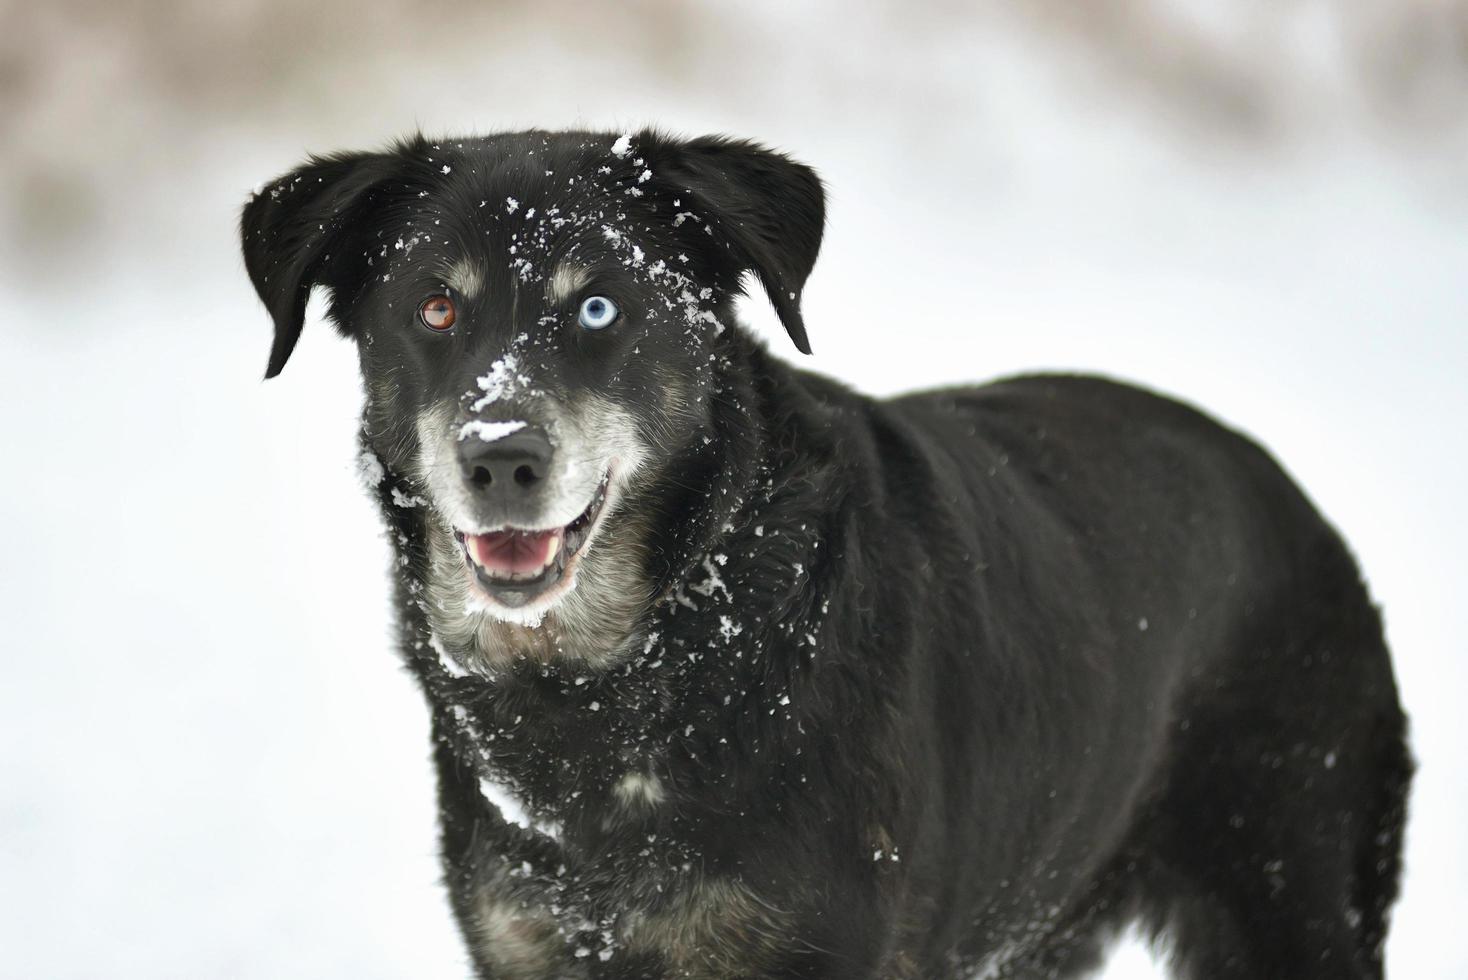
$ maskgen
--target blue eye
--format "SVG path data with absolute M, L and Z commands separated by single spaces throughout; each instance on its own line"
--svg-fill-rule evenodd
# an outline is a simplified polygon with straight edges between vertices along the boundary
M 614 302 L 605 296 L 592 296 L 587 298 L 581 303 L 578 314 L 578 323 L 584 328 L 591 330 L 601 330 L 611 325 L 617 318 L 620 311 Z

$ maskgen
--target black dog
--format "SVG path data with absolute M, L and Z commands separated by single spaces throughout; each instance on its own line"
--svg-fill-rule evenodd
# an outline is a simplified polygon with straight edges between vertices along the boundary
M 332 321 L 357 342 L 364 379 L 363 463 L 395 542 L 402 647 L 434 712 L 447 886 L 480 975 L 495 978 L 888 978 L 1070 976 L 1094 966 L 1104 941 L 1133 919 L 1169 942 L 1179 977 L 1378 978 L 1412 765 L 1379 618 L 1340 539 L 1262 449 L 1179 403 L 1098 379 L 1036 376 L 879 402 L 775 360 L 736 325 L 730 302 L 748 272 L 759 278 L 798 348 L 809 352 L 799 298 L 822 241 L 823 190 L 812 170 L 759 147 L 730 140 L 528 132 L 315 159 L 258 193 L 242 216 L 245 263 L 277 331 L 267 375 L 279 373 L 297 340 L 311 287 L 329 287 Z M 509 785 L 532 825 L 510 824 L 484 796 L 481 779 Z

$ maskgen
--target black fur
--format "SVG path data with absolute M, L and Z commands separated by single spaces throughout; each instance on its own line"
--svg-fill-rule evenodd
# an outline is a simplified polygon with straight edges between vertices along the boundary
M 277 374 L 294 346 L 311 286 L 330 287 L 337 326 L 360 341 L 368 392 L 363 443 L 387 470 L 377 490 L 397 553 L 401 647 L 434 712 L 447 885 L 482 976 L 887 978 L 1072 976 L 1096 964 L 1102 942 L 1133 918 L 1168 938 L 1180 978 L 1379 978 L 1412 765 L 1381 625 L 1346 547 L 1273 461 L 1252 442 L 1174 401 L 1095 378 L 1043 376 L 877 401 L 775 360 L 734 325 L 730 302 L 744 272 L 760 278 L 797 347 L 809 351 L 798 300 L 819 248 L 823 217 L 821 186 L 809 169 L 747 143 L 637 134 L 625 156 L 607 152 L 614 135 L 525 133 L 434 144 L 419 138 L 385 152 L 318 159 L 259 193 L 243 214 L 246 266 L 277 327 L 267 375 Z M 504 669 L 454 677 L 434 650 L 424 592 L 433 506 L 402 506 L 404 494 L 429 494 L 413 475 L 413 415 L 434 397 L 467 390 L 514 334 L 535 333 L 538 378 L 562 400 L 594 391 L 633 414 L 658 458 L 595 548 L 616 549 L 640 527 L 647 598 L 634 630 L 605 643 L 629 651 L 609 666 L 528 656 Z M 544 263 L 569 253 L 589 257 L 631 313 L 618 336 L 585 336 L 560 311 L 509 302 L 516 260 Z M 556 227 L 532 250 L 521 217 L 560 206 L 567 215 L 596 210 L 648 260 L 674 262 L 707 293 L 708 329 L 694 336 L 652 283 L 618 270 L 603 227 Z M 490 270 L 484 299 L 463 306 L 464 331 L 431 337 L 406 318 L 441 259 L 481 256 Z M 486 773 L 512 785 L 539 819 L 561 824 L 560 840 L 508 824 L 479 791 Z M 615 780 L 630 771 L 654 773 L 668 797 L 632 815 L 614 799 Z M 484 903 L 525 911 L 498 951 L 484 947 Z M 655 394 L 673 378 L 699 396 L 672 425 Z M 506 944 L 523 940 L 548 966 L 505 966 Z

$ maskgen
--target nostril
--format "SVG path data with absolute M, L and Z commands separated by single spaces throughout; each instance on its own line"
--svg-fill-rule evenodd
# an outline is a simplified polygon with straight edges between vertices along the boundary
M 520 423 L 520 428 L 490 440 L 476 438 L 461 440 L 458 448 L 460 475 L 468 491 L 485 499 L 510 494 L 528 497 L 544 490 L 550 472 L 554 449 L 543 430 Z

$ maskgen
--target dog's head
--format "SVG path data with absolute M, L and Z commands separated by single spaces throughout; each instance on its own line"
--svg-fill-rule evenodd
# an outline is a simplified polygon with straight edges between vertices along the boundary
M 731 301 L 747 273 L 758 277 L 797 348 L 809 352 L 798 300 L 819 248 L 823 221 L 821 184 L 810 169 L 752 144 L 715 138 L 679 141 L 649 131 L 635 135 L 533 132 L 434 142 L 418 138 L 385 151 L 321 157 L 267 185 L 243 210 L 245 264 L 276 329 L 266 377 L 280 373 L 296 343 L 312 287 L 328 287 L 330 320 L 357 343 L 367 399 L 363 425 L 375 472 L 389 473 L 398 505 L 423 508 L 428 561 L 425 608 L 438 636 L 489 666 L 519 653 L 604 658 L 630 633 L 652 597 L 647 550 L 660 487 L 678 487 L 680 461 L 710 439 L 719 368 L 733 324 Z

